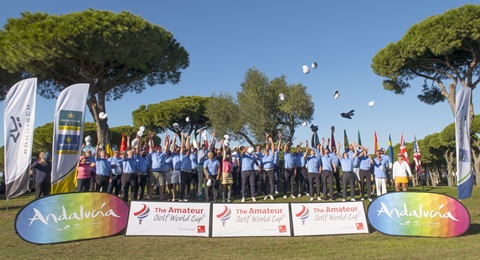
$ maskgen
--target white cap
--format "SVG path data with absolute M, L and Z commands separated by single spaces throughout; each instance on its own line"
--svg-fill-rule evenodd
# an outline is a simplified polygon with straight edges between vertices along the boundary
M 370 107 L 373 107 L 374 105 L 374 101 L 373 100 L 368 103 Z
M 188 115 L 186 118 L 186 122 L 190 122 L 190 117 Z
M 140 131 L 144 132 L 145 130 L 145 126 L 142 126 L 138 129 L 140 129 Z
M 309 69 L 307 65 L 303 65 L 302 67 L 303 71 L 304 74 L 308 74 L 309 73 Z
M 247 151 L 248 154 L 252 154 L 254 152 L 254 148 L 253 147 L 249 147 Z
M 284 98 L 285 98 L 283 93 L 280 93 L 279 96 L 280 100 L 282 100 L 283 102 Z
M 99 118 L 102 119 L 106 119 L 107 118 L 107 114 L 103 112 L 100 112 L 99 114 Z

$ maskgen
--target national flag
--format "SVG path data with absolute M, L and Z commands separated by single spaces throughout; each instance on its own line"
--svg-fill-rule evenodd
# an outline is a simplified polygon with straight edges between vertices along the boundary
M 51 180 L 52 186 L 52 194 L 71 192 L 75 190 L 76 176 L 78 159 L 81 152 L 81 147 L 83 136 L 86 102 L 89 88 L 89 84 L 76 84 L 66 88 L 62 91 L 57 99 L 54 117 L 53 150 L 52 157 L 52 176 Z
M 408 165 L 410 165 L 408 158 L 408 154 L 404 143 L 404 136 L 402 132 L 400 143 L 400 154 L 403 155 L 403 158 L 405 162 L 407 162 Z
M 374 132 L 374 150 L 375 152 L 379 150 L 378 141 L 377 135 L 375 130 Z
M 458 93 L 456 98 L 455 121 L 456 152 L 457 176 L 457 181 L 458 199 L 465 199 L 471 197 L 473 186 L 473 178 L 471 154 L 470 131 L 470 124 L 469 117 L 472 87 L 463 87 Z
M 4 171 L 5 175 L 4 178 L 6 187 L 6 199 L 17 197 L 27 192 L 29 180 L 29 173 L 28 169 L 30 165 L 33 140 L 36 102 L 37 78 L 29 78 L 21 81 L 12 86 L 5 96 L 4 107 Z
M 349 147 L 349 143 L 346 131 L 344 128 L 344 147 L 346 151 Z
M 123 134 L 122 132 L 122 137 L 120 147 L 120 153 L 121 153 L 127 149 L 127 142 L 125 136 L 124 132 Z
M 414 151 L 413 149 L 414 154 L 414 158 L 416 170 L 417 173 L 421 173 L 422 172 L 421 155 L 419 146 L 415 135 L 414 138 Z
M 336 149 L 336 147 L 334 135 L 335 128 L 333 125 L 331 128 L 331 150 Z
M 360 133 L 359 129 L 358 132 L 358 140 L 357 144 L 360 145 L 362 145 Z
M 389 167 L 392 168 L 392 164 L 394 157 L 394 155 L 392 143 L 390 134 L 389 132 L 388 148 L 390 159 L 390 163 Z

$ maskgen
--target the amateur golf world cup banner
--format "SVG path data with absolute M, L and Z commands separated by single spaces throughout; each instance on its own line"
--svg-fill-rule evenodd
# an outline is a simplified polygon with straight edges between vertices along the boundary
M 468 230 L 470 223 L 470 216 L 465 206 L 455 199 L 446 195 L 431 193 L 409 192 L 396 192 L 383 195 L 374 200 L 368 207 L 368 219 L 371 225 L 379 232 L 390 235 L 411 236 L 440 237 L 453 237 L 462 235 Z
M 339 203 L 291 203 L 292 219 L 294 237 L 295 236 L 321 235 L 336 234 L 344 234 L 369 233 L 368 228 L 365 211 L 362 202 L 343 202 Z
M 212 204 L 212 237 L 235 237 L 258 236 L 291 236 L 289 207 L 287 203 L 271 203 L 259 204 Z
M 143 235 L 174 236 L 193 236 L 208 237 L 210 228 L 209 220 L 210 216 L 210 203 L 184 203 L 136 201 L 131 202 L 126 235 L 138 236 Z
M 84 121 L 86 102 L 89 86 L 89 84 L 76 84 L 64 89 L 60 94 L 57 100 L 55 112 L 52 164 L 52 194 L 70 192 L 75 190 L 76 176 L 76 168 L 81 151 L 81 147 L 83 136 Z
M 30 164 L 34 130 L 35 112 L 37 84 L 37 78 L 29 78 L 21 81 L 15 84 L 8 92 L 5 98 L 4 119 L 4 134 L 5 152 L 4 156 L 5 160 L 4 169 L 5 174 L 6 194 L 7 199 L 16 197 L 24 193 L 28 190 L 28 184 L 29 178 L 27 169 Z
M 70 193 L 47 196 L 33 201 L 22 208 L 16 217 L 15 224 L 15 229 L 18 235 L 23 239 L 31 243 L 40 244 L 49 244 L 111 236 L 120 233 L 126 226 L 128 214 L 128 206 L 124 201 L 113 195 L 105 193 L 93 192 L 84 192 L 80 193 Z

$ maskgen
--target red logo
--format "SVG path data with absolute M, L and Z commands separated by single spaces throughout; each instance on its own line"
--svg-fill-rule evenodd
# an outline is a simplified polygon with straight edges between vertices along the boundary
M 359 222 L 360 223 L 356 223 L 356 226 L 357 230 L 363 230 L 364 228 L 363 223 Z
M 205 233 L 205 226 L 203 225 L 199 226 L 197 226 L 197 233 Z
M 280 233 L 284 233 L 288 231 L 287 230 L 286 225 L 282 225 L 278 226 L 278 229 Z

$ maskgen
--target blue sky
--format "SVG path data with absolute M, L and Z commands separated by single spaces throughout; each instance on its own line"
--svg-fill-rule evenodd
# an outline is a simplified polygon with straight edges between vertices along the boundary
M 286 74 L 288 83 L 301 83 L 305 85 L 315 104 L 314 124 L 319 126 L 319 137 L 329 137 L 332 124 L 336 129 L 335 138 L 343 143 L 343 129 L 347 130 L 350 141 L 356 140 L 357 130 L 361 131 L 362 145 L 373 148 L 373 132 L 377 132 L 380 147 L 386 147 L 390 132 L 394 144 L 399 142 L 401 134 L 405 135 L 406 142 L 412 142 L 415 134 L 418 139 L 441 130 L 455 120 L 447 102 L 431 106 L 420 102 L 416 96 L 420 93 L 422 80 L 408 89 L 405 95 L 398 95 L 382 89 L 382 78 L 374 74 L 371 68 L 371 61 L 375 54 L 389 43 L 398 41 L 411 26 L 429 17 L 472 2 L 468 1 L 409 0 L 399 1 L 372 0 L 368 1 L 317 1 L 313 0 L 295 1 L 278 0 L 208 1 L 181 0 L 171 1 L 119 1 L 107 0 L 57 1 L 49 0 L 39 1 L 2 1 L 0 12 L 0 26 L 4 25 L 8 18 L 18 18 L 21 12 L 43 12 L 51 14 L 63 14 L 80 11 L 90 8 L 116 12 L 128 11 L 164 28 L 171 32 L 190 54 L 190 65 L 182 74 L 181 82 L 176 85 L 167 84 L 149 88 L 141 94 L 128 93 L 120 100 L 107 102 L 107 112 L 110 126 L 132 125 L 131 112 L 143 104 L 152 104 L 182 96 L 195 95 L 208 96 L 222 92 L 237 93 L 248 68 L 255 67 L 271 78 Z M 35 127 L 53 121 L 55 100 L 46 100 L 38 95 Z M 309 127 L 298 126 L 296 131 L 294 144 L 311 138 Z M 315 60 L 319 67 L 308 74 L 302 73 L 302 65 L 311 65 Z M 351 121 L 340 117 L 340 113 L 355 109 L 355 115 Z M 332 99 L 336 89 L 341 93 L 339 99 Z M 86 121 L 94 122 L 87 109 Z M 369 107 L 368 102 L 375 100 L 375 106 Z M 474 96 L 474 107 L 480 106 Z M 4 144 L 1 137 L 0 146 Z M 3 119 L 3 108 L 0 113 Z

